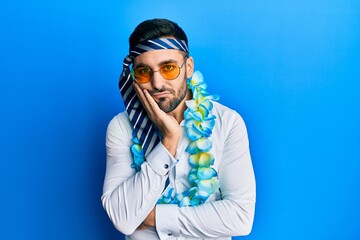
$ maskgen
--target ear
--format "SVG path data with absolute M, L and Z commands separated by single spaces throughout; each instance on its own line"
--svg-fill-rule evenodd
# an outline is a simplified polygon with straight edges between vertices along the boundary
M 193 75 L 194 69 L 194 59 L 192 57 L 188 57 L 186 60 L 186 77 L 189 78 Z

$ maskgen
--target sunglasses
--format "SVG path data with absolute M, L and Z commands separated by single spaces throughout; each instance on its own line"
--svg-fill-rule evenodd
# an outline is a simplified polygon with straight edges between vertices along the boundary
M 149 67 L 145 65 L 138 66 L 132 69 L 131 73 L 136 82 L 143 84 L 149 82 L 153 76 L 154 72 L 159 72 L 164 79 L 169 80 L 173 80 L 177 78 L 180 74 L 180 70 L 184 65 L 186 61 L 186 58 L 181 66 L 179 66 L 173 62 L 164 63 L 160 65 L 159 70 L 155 71 L 154 71 Z

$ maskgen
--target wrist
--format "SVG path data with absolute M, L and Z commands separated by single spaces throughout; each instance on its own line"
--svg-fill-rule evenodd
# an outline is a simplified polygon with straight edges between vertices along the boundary
M 161 141 L 163 145 L 169 152 L 172 156 L 175 156 L 178 144 L 180 137 L 181 136 L 166 136 L 164 137 L 163 137 L 162 141 Z
M 143 222 L 144 225 L 148 227 L 155 227 L 156 225 L 155 213 L 156 211 L 156 206 L 155 206 L 144 221 Z

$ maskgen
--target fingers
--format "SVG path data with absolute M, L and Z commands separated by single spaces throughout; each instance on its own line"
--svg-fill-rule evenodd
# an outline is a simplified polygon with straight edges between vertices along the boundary
M 153 120 L 157 117 L 161 116 L 161 115 L 165 114 L 159 107 L 158 105 L 147 90 L 145 88 L 144 90 L 140 88 L 140 86 L 136 83 L 133 84 L 133 85 L 136 92 L 139 97 L 140 100 L 148 114 L 149 117 Z
M 165 114 L 166 113 L 162 111 L 156 102 L 152 97 L 150 93 L 145 89 L 144 90 L 144 95 L 147 101 L 148 105 L 151 110 L 151 111 L 155 116 L 159 116 L 163 114 Z
M 135 83 L 134 81 L 133 86 L 141 102 L 145 109 L 148 112 L 149 118 L 151 114 L 152 116 L 153 114 L 151 110 L 152 108 L 151 109 L 147 96 L 146 98 L 143 90 L 142 90 L 136 82 Z

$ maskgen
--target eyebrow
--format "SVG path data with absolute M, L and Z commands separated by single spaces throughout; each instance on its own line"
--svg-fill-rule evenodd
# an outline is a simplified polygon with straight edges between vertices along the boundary
M 162 61 L 157 64 L 158 67 L 164 64 L 170 63 L 174 63 L 178 64 L 178 61 L 174 59 L 169 59 Z M 134 68 L 139 67 L 147 67 L 151 69 L 148 65 L 142 63 L 138 63 L 140 64 L 134 65 Z

